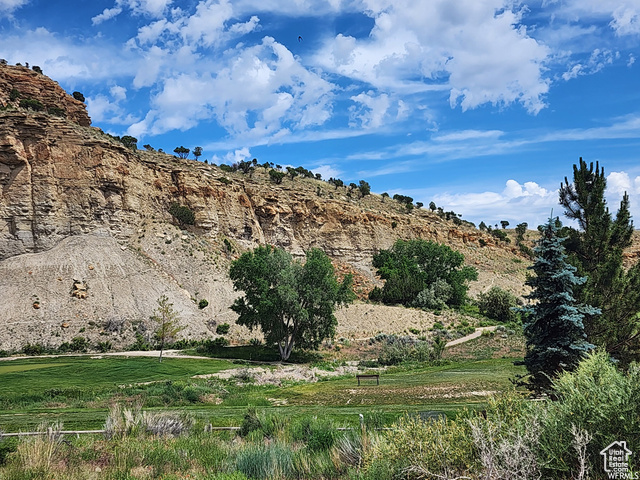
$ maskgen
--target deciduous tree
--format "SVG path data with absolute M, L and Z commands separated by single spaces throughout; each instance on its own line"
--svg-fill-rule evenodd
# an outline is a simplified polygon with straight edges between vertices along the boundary
M 399 303 L 407 306 L 413 304 L 420 293 L 431 288 L 437 280 L 444 280 L 451 288 L 447 295 L 446 304 L 453 306 L 462 305 L 465 301 L 468 288 L 467 281 L 478 279 L 476 268 L 464 265 L 464 256 L 459 252 L 453 250 L 447 246 L 424 240 L 397 240 L 390 250 L 382 250 L 373 257 L 373 266 L 378 269 L 377 273 L 385 280 L 385 285 L 380 293 L 382 302 L 392 304 Z M 425 295 L 431 295 L 427 291 Z
M 155 337 L 158 342 L 160 351 L 159 362 L 162 362 L 163 351 L 166 344 L 173 340 L 182 328 L 178 324 L 179 318 L 178 313 L 173 308 L 173 304 L 169 302 L 168 296 L 164 295 L 157 300 L 158 306 L 151 318 L 151 320 L 157 324 L 157 328 L 155 333 Z
M 236 290 L 245 292 L 243 296 L 235 300 L 231 309 L 239 315 L 237 323 L 252 329 L 260 327 L 268 344 L 277 345 L 282 360 L 288 359 L 294 347 L 305 348 L 317 348 L 324 339 L 334 335 L 337 322 L 333 312 L 337 306 L 351 302 L 355 296 L 351 290 L 352 280 L 351 276 L 346 276 L 341 283 L 337 281 L 331 261 L 325 253 L 318 249 L 311 249 L 307 254 L 305 264 L 293 260 L 290 254 L 281 249 L 268 246 L 261 246 L 252 251 L 245 253 L 230 266 L 230 277 Z

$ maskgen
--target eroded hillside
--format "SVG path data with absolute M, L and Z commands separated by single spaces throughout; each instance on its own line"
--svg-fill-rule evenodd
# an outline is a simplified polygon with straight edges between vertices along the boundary
M 166 293 L 180 313 L 187 337 L 211 336 L 217 323 L 234 322 L 228 307 L 235 296 L 227 276 L 229 262 L 245 250 L 264 243 L 280 246 L 300 257 L 310 247 L 319 247 L 329 254 L 341 271 L 354 271 L 362 294 L 377 283 L 371 269 L 371 257 L 376 250 L 390 247 L 397 238 L 424 238 L 447 244 L 465 254 L 466 261 L 479 269 L 481 279 L 472 285 L 472 294 L 496 284 L 522 294 L 526 260 L 516 255 L 516 249 L 467 225 L 456 225 L 423 208 L 408 212 L 400 202 L 374 194 L 361 198 L 357 191 L 309 178 L 285 178 L 279 186 L 270 181 L 266 169 L 259 167 L 251 174 L 227 173 L 218 167 L 157 152 L 131 150 L 89 124 L 77 110 L 78 102 L 67 95 L 56 105 L 67 113 L 26 110 L 4 92 L 0 98 L 6 108 L 0 112 L 0 286 L 2 293 L 0 317 L 5 333 L 0 338 L 0 349 L 12 349 L 34 341 L 56 345 L 82 334 L 97 342 L 105 337 L 120 346 L 132 341 L 135 331 L 144 333 L 158 297 Z M 369 335 L 390 327 L 389 317 L 406 318 L 407 311 L 391 313 L 390 308 L 363 305 L 340 312 L 339 335 Z M 0 89 L 18 88 L 20 97 L 52 102 L 59 86 L 46 77 L 19 67 L 0 66 Z M 174 201 L 193 210 L 196 219 L 194 227 L 179 228 L 167 210 Z M 431 321 L 428 313 L 415 311 L 407 317 L 407 327 Z M 232 338 L 246 337 L 247 332 L 233 325 Z M 77 295 L 75 283 L 86 286 L 86 295 Z M 195 300 L 208 299 L 209 306 L 200 310 Z

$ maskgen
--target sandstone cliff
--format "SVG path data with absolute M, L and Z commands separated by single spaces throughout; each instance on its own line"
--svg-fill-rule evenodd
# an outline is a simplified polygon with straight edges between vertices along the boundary
M 281 185 L 270 183 L 266 170 L 258 167 L 252 175 L 224 172 L 215 166 L 176 158 L 162 153 L 130 150 L 95 128 L 81 114 L 84 110 L 58 87 L 46 77 L 23 68 L 0 66 L 0 102 L 13 87 L 46 105 L 50 101 L 64 106 L 66 117 L 16 108 L 0 111 L 0 292 L 0 326 L 10 333 L 0 335 L 0 349 L 17 348 L 30 340 L 55 345 L 82 333 L 97 341 L 104 337 L 121 346 L 132 340 L 135 332 L 143 333 L 158 296 L 167 293 L 180 312 L 187 337 L 210 335 L 217 323 L 234 321 L 228 307 L 235 295 L 226 276 L 229 262 L 245 249 L 267 243 L 282 246 L 297 256 L 313 246 L 323 249 L 343 268 L 358 273 L 363 291 L 377 282 L 371 271 L 371 256 L 377 249 L 388 248 L 398 238 L 424 238 L 446 243 L 464 253 L 468 262 L 479 268 L 481 280 L 473 288 L 484 291 L 494 282 L 521 293 L 525 266 L 514 254 L 515 250 L 470 227 L 451 223 L 424 209 L 408 213 L 398 202 L 373 194 L 362 199 L 354 192 L 312 179 L 285 179 Z M 168 210 L 174 201 L 195 211 L 195 227 L 179 229 Z M 350 324 L 345 319 L 338 332 L 347 335 L 366 335 L 382 328 L 375 322 L 364 329 L 355 318 Z M 84 298 L 73 294 L 76 282 L 87 286 Z M 201 311 L 193 300 L 205 297 L 211 305 Z M 232 339 L 248 334 L 234 325 Z
M 36 100 L 41 103 L 45 111 L 52 112 L 82 126 L 90 126 L 91 122 L 86 110 L 84 103 L 75 99 L 69 95 L 57 84 L 42 74 L 22 66 L 0 65 L 0 103 L 4 108 L 9 107 L 17 108 L 22 100 Z

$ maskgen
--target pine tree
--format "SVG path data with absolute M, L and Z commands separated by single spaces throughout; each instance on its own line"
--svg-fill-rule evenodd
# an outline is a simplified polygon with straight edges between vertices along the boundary
M 529 389 L 540 392 L 549 390 L 553 379 L 559 372 L 573 370 L 588 351 L 594 346 L 587 342 L 583 323 L 584 315 L 598 315 L 599 309 L 578 303 L 573 296 L 574 287 L 584 283 L 587 278 L 577 276 L 575 267 L 568 263 L 563 243 L 564 239 L 557 236 L 558 226 L 551 217 L 541 232 L 542 236 L 534 250 L 536 258 L 531 269 L 537 274 L 526 281 L 533 291 L 526 297 L 535 303 L 521 309 L 526 341 L 526 354 L 523 362 L 529 373 L 528 382 L 524 383 Z
M 569 183 L 566 177 L 560 188 L 560 203 L 564 206 L 567 217 L 577 221 L 578 229 L 568 228 L 567 252 L 571 263 L 578 268 L 578 273 L 587 277 L 587 282 L 576 290 L 576 298 L 581 302 L 590 304 L 601 309 L 603 315 L 585 318 L 585 329 L 589 341 L 604 348 L 624 365 L 640 358 L 640 262 L 625 272 L 623 265 L 623 250 L 630 246 L 633 224 L 630 218 L 628 194 L 624 195 L 614 219 L 610 213 L 605 201 L 606 178 L 598 163 L 588 165 L 581 157 L 578 165 L 574 165 L 573 183 Z

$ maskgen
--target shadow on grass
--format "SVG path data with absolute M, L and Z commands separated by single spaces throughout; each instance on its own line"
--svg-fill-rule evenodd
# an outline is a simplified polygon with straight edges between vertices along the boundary
M 231 359 L 238 361 L 267 362 L 271 363 L 281 361 L 280 355 L 277 348 L 264 346 L 245 345 L 241 346 L 222 346 L 210 344 L 205 344 L 196 349 L 198 354 L 214 358 Z M 286 362 L 300 364 L 317 362 L 322 360 L 322 356 L 319 352 L 305 351 L 294 351 Z

